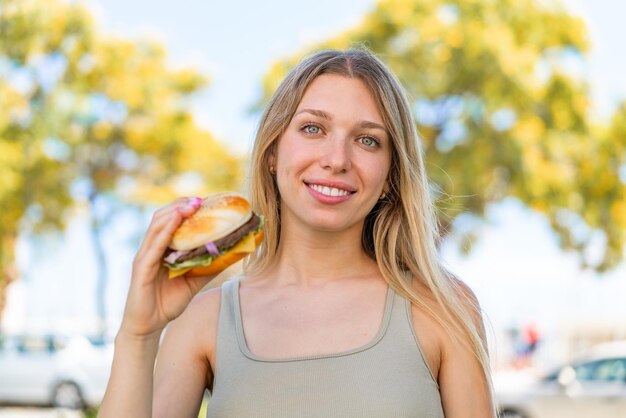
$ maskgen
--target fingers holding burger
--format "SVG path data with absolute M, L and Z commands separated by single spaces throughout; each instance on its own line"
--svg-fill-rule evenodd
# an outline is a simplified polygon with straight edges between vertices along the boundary
M 163 259 L 164 264 L 168 269 L 170 278 L 181 276 L 191 277 L 206 276 L 215 274 L 241 259 L 250 253 L 254 252 L 263 240 L 263 217 L 254 213 L 248 201 L 240 195 L 232 192 L 227 192 L 208 196 L 201 201 L 197 210 L 192 214 L 185 218 L 174 234 Z

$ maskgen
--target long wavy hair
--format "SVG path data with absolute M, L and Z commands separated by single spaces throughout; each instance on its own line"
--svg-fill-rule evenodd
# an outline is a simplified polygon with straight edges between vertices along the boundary
M 265 216 L 265 240 L 258 252 L 247 259 L 244 268 L 246 272 L 259 272 L 267 268 L 277 252 L 280 236 L 280 196 L 274 177 L 270 170 L 270 157 L 275 154 L 277 142 L 289 124 L 306 89 L 315 78 L 322 74 L 332 74 L 359 79 L 365 83 L 374 97 L 392 140 L 392 159 L 387 181 L 388 187 L 385 198 L 379 201 L 366 217 L 362 234 L 362 245 L 367 254 L 376 261 L 384 278 L 392 288 L 428 313 L 472 352 L 481 364 L 490 395 L 492 391 L 486 343 L 474 318 L 480 317 L 480 309 L 458 280 L 445 269 L 438 253 L 439 230 L 424 163 L 422 146 L 415 126 L 406 92 L 397 78 L 375 55 L 363 48 L 357 48 L 344 51 L 324 50 L 307 57 L 291 70 L 269 101 L 261 118 L 251 158 L 249 184 L 252 208 Z M 412 280 L 418 280 L 429 288 L 445 315 L 440 315 L 428 306 L 412 284 Z

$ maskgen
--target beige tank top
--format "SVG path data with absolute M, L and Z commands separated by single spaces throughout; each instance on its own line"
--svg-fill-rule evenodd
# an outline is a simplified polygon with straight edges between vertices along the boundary
M 444 418 L 438 386 L 426 362 L 412 324 L 409 301 L 388 288 L 383 320 L 380 329 L 372 341 L 362 347 L 334 354 L 280 359 L 259 358 L 248 350 L 243 331 L 239 298 L 239 278 L 223 283 L 217 339 L 216 363 L 212 394 L 207 413 L 207 418 L 330 418 L 349 417 L 370 418 Z

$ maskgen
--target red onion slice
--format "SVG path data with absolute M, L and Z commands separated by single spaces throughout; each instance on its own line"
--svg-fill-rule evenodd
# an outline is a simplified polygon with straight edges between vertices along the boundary
M 189 250 L 183 250 L 179 251 L 175 251 L 171 253 L 166 257 L 164 259 L 167 263 L 174 264 L 178 258 L 190 252 Z
M 213 256 L 217 256 L 219 255 L 219 251 L 214 242 L 209 242 L 205 244 L 205 248 L 207 249 L 208 253 L 212 255 Z

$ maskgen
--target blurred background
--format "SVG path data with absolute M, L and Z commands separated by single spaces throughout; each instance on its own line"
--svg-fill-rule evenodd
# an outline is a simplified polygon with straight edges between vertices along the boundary
M 626 323 L 626 275 L 624 243 L 626 232 L 626 56 L 624 51 L 626 3 L 603 0 L 345 0 L 237 2 L 118 0 L 0 0 L 0 404 L 0 416 L 93 416 L 103 393 L 112 354 L 111 341 L 120 323 L 134 255 L 154 209 L 180 195 L 200 195 L 225 190 L 245 190 L 247 160 L 263 105 L 294 62 L 317 48 L 363 45 L 376 52 L 396 73 L 410 93 L 416 123 L 424 141 L 429 175 L 445 237 L 440 251 L 450 268 L 471 286 L 481 302 L 487 323 L 498 399 L 508 417 L 626 417 Z M 31 405 L 54 405 L 58 408 L 35 408 Z M 238 270 L 234 265 L 222 279 Z

